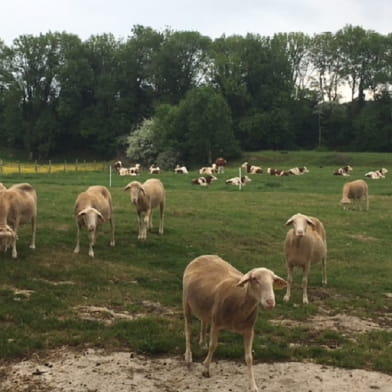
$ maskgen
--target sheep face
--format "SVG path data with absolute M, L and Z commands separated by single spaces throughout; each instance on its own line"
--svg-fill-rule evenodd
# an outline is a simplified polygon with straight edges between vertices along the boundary
M 242 277 L 237 286 L 243 287 L 248 282 L 248 293 L 253 296 L 256 300 L 260 302 L 263 307 L 267 309 L 271 309 L 275 307 L 275 301 L 274 288 L 277 289 L 283 288 L 287 286 L 287 282 L 283 279 L 274 274 L 272 271 L 265 268 L 257 268 L 250 271 Z
M 102 214 L 96 209 L 91 207 L 89 207 L 82 210 L 78 213 L 78 217 L 82 219 L 84 224 L 89 232 L 91 232 L 95 231 L 97 226 L 101 223 L 104 222 L 104 218 Z
M 0 252 L 5 252 L 9 249 L 8 248 L 12 247 L 14 243 L 17 238 L 17 234 L 16 233 L 9 225 L 5 225 L 0 228 Z
M 292 224 L 294 231 L 295 235 L 298 236 L 302 236 L 306 235 L 307 228 L 308 224 L 314 226 L 314 222 L 310 218 L 305 215 L 298 213 L 289 218 L 285 225 L 289 225 Z

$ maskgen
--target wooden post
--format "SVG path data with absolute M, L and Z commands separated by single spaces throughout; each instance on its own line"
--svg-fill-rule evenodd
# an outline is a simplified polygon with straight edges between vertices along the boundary
M 38 171 L 38 165 L 36 160 L 35 162 L 35 173 L 39 172 Z
M 66 171 L 66 160 L 64 160 L 64 174 Z
M 75 171 L 78 171 L 78 159 L 76 159 L 75 164 Z
M 49 173 L 51 173 L 52 169 L 51 164 L 51 160 L 49 160 L 48 174 Z
M 21 165 L 18 161 L 18 171 L 20 175 L 21 173 Z

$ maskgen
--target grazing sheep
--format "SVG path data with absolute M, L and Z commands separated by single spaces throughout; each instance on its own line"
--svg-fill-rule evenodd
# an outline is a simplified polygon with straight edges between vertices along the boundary
M 276 275 L 271 270 L 264 268 L 255 268 L 244 275 L 217 255 L 203 255 L 191 261 L 184 271 L 183 280 L 183 306 L 185 326 L 185 335 L 186 343 L 185 360 L 189 366 L 192 362 L 191 339 L 191 333 L 192 313 L 201 320 L 201 344 L 208 324 L 211 324 L 209 350 L 206 358 L 203 363 L 204 367 L 203 375 L 209 377 L 210 364 L 218 342 L 218 336 L 221 330 L 230 330 L 244 335 L 245 357 L 248 369 L 251 391 L 258 391 L 253 372 L 252 361 L 252 348 L 254 333 L 254 325 L 258 316 L 259 304 L 268 309 L 275 308 L 274 288 L 284 288 L 288 282 Z
M 215 164 L 217 169 L 217 173 L 219 174 L 222 173 L 222 174 L 224 173 L 224 169 L 227 163 L 227 160 L 222 157 L 220 157 L 215 160 Z
M 165 198 L 165 190 L 162 182 L 158 179 L 149 179 L 142 184 L 137 181 L 130 182 L 124 189 L 124 191 L 129 190 L 131 202 L 135 205 L 138 219 L 138 239 L 143 240 L 147 239 L 147 230 L 151 230 L 153 226 L 152 219 L 153 209 L 159 205 L 160 209 L 160 215 L 159 234 L 163 234 L 164 230 L 164 220 Z
M 239 186 L 240 184 L 244 186 L 248 183 L 252 181 L 248 176 L 242 176 L 241 178 L 239 177 L 234 177 L 226 180 L 225 183 L 227 184 L 236 185 L 234 186 Z
M 32 237 L 30 245 L 30 249 L 35 249 L 36 224 L 37 216 L 37 194 L 34 188 L 29 183 L 23 183 L 19 184 L 16 184 L 7 189 L 2 183 L 0 189 L 0 251 L 6 252 L 10 246 L 12 249 L 12 258 L 17 258 L 16 242 L 18 238 L 18 231 L 21 224 L 31 222 L 32 226 Z
M 94 257 L 93 245 L 95 245 L 97 229 L 99 225 L 107 220 L 109 221 L 111 228 L 111 237 L 110 246 L 115 246 L 115 233 L 113 217 L 112 198 L 108 189 L 104 186 L 90 186 L 86 191 L 79 194 L 75 203 L 74 211 L 77 229 L 77 238 L 74 253 L 79 253 L 80 249 L 80 232 L 83 226 L 87 227 L 89 240 L 89 250 L 88 254 L 90 257 Z
M 188 171 L 186 167 L 185 166 L 181 166 L 177 164 L 174 170 L 174 173 L 179 174 L 188 174 Z
M 344 209 L 351 207 L 355 208 L 355 204 L 359 206 L 359 210 L 362 210 L 362 204 L 364 204 L 366 212 L 369 208 L 368 191 L 368 186 L 366 182 L 362 180 L 357 180 L 344 184 L 343 189 L 341 203 Z
M 287 290 L 283 300 L 287 303 L 290 299 L 291 291 L 293 280 L 293 270 L 295 266 L 303 268 L 303 303 L 308 305 L 307 285 L 308 287 L 308 277 L 311 265 L 320 262 L 322 263 L 322 284 L 326 286 L 327 282 L 326 260 L 327 250 L 326 233 L 322 222 L 317 218 L 297 213 L 287 220 L 286 225 L 291 225 L 293 226 L 287 233 L 284 245 L 287 271 L 288 269 Z

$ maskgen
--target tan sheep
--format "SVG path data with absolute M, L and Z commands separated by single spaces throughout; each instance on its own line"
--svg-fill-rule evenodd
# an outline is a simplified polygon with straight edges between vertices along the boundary
M 87 228 L 89 239 L 89 249 L 88 254 L 90 257 L 94 257 L 94 252 L 93 247 L 96 241 L 96 232 L 99 225 L 108 220 L 111 227 L 111 235 L 110 246 L 115 246 L 115 232 L 113 216 L 112 198 L 109 190 L 104 186 L 90 186 L 86 191 L 79 194 L 76 200 L 74 211 L 77 229 L 77 238 L 74 253 L 79 253 L 80 249 L 80 231 L 83 226 Z
M 147 230 L 151 230 L 153 226 L 152 219 L 153 209 L 159 206 L 160 208 L 160 215 L 159 234 L 163 234 L 164 230 L 164 220 L 165 198 L 165 190 L 162 182 L 158 179 L 149 179 L 142 184 L 137 181 L 130 182 L 124 189 L 124 191 L 129 190 L 131 202 L 135 205 L 138 219 L 138 239 L 143 240 L 147 239 Z
M 286 225 L 291 225 L 293 226 L 287 233 L 284 245 L 286 265 L 288 272 L 288 280 L 287 290 L 283 300 L 287 303 L 290 299 L 291 291 L 293 280 L 293 269 L 297 266 L 303 268 L 303 303 L 308 304 L 308 297 L 307 293 L 308 279 L 309 272 L 312 264 L 322 262 L 322 281 L 323 285 L 327 285 L 327 277 L 326 264 L 327 250 L 326 233 L 322 222 L 317 218 L 297 213 L 287 220 Z
M 356 181 L 349 182 L 344 184 L 343 189 L 341 203 L 344 209 L 351 207 L 353 208 L 357 205 L 360 211 L 362 210 L 363 204 L 366 211 L 369 209 L 368 190 L 368 184 L 363 180 L 354 180 Z
M 10 246 L 12 249 L 12 258 L 17 258 L 16 242 L 18 238 L 18 231 L 21 224 L 31 222 L 32 226 L 32 237 L 30 245 L 30 249 L 35 249 L 36 224 L 37 216 L 37 194 L 34 188 L 29 183 L 22 183 L 20 184 L 16 184 L 7 189 L 6 189 L 3 183 L 0 191 L 0 251 L 6 251 Z
M 183 307 L 185 323 L 185 335 L 186 343 L 185 360 L 189 366 L 192 362 L 191 339 L 191 331 L 192 313 L 201 320 L 201 336 L 200 343 L 203 342 L 207 325 L 211 325 L 209 350 L 206 358 L 203 363 L 204 367 L 203 375 L 209 378 L 209 367 L 218 342 L 218 336 L 221 330 L 230 330 L 244 335 L 245 357 L 247 365 L 251 390 L 258 391 L 253 372 L 252 348 L 254 333 L 254 327 L 258 314 L 260 302 L 263 307 L 271 309 L 275 307 L 275 298 L 273 288 L 282 288 L 286 286 L 286 281 L 274 274 L 271 270 L 264 268 L 255 268 L 244 275 L 230 264 L 218 256 L 214 255 L 203 255 L 191 261 L 184 271 L 183 280 Z

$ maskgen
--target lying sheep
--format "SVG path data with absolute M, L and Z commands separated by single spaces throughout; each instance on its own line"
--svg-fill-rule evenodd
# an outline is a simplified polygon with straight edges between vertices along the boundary
M 160 174 L 161 170 L 159 169 L 161 168 L 155 165 L 151 165 L 149 169 L 151 175 L 152 174 Z
M 362 180 L 357 180 L 344 184 L 343 189 L 341 203 L 344 209 L 351 207 L 355 208 L 356 204 L 361 211 L 364 204 L 366 212 L 369 208 L 368 191 L 368 186 L 366 182 Z
M 209 350 L 206 358 L 203 363 L 204 367 L 203 375 L 209 378 L 209 367 L 218 342 L 218 336 L 221 330 L 230 330 L 244 335 L 245 357 L 248 369 L 251 391 L 258 391 L 253 372 L 252 348 L 254 333 L 254 327 L 258 314 L 260 302 L 264 308 L 271 309 L 275 307 L 275 298 L 273 288 L 284 288 L 288 282 L 276 275 L 271 270 L 264 268 L 255 268 L 244 275 L 217 255 L 203 255 L 191 261 L 184 271 L 183 280 L 183 307 L 185 323 L 185 335 L 186 343 L 185 360 L 189 366 L 192 362 L 191 339 L 191 333 L 192 313 L 200 319 L 202 335 L 209 323 L 211 325 Z
M 149 179 L 142 184 L 137 181 L 130 182 L 124 189 L 124 191 L 129 190 L 131 202 L 135 205 L 138 219 L 138 239 L 143 240 L 147 239 L 147 230 L 151 230 L 153 226 L 152 221 L 152 217 L 153 209 L 159 205 L 160 209 L 160 215 L 159 234 L 163 234 L 164 230 L 164 220 L 165 198 L 165 190 L 161 181 L 157 179 Z
M 97 229 L 99 225 L 107 220 L 109 221 L 111 228 L 111 237 L 110 246 L 115 246 L 115 231 L 113 219 L 112 197 L 108 189 L 103 186 L 90 186 L 86 191 L 79 194 L 76 200 L 74 211 L 77 229 L 77 238 L 74 253 L 79 253 L 80 249 L 80 232 L 82 227 L 84 226 L 88 229 L 89 243 L 89 250 L 88 254 L 90 257 L 94 257 L 93 245 L 95 245 Z
M 174 170 L 174 173 L 177 174 L 188 174 L 188 170 L 187 170 L 186 166 L 181 166 L 178 164 L 177 164 Z
M 287 302 L 290 300 L 291 290 L 293 279 L 293 269 L 297 266 L 303 268 L 303 303 L 308 305 L 307 285 L 308 287 L 308 277 L 311 265 L 320 262 L 322 263 L 322 280 L 323 286 L 327 284 L 326 258 L 327 254 L 326 232 L 323 225 L 319 219 L 298 213 L 287 220 L 286 225 L 294 226 L 287 233 L 284 245 L 286 262 L 286 266 L 288 271 L 288 278 L 287 291 L 284 297 L 284 301 Z
M 36 224 L 37 216 L 37 194 L 34 188 L 29 183 L 23 183 L 19 184 L 16 184 L 7 189 L 2 183 L 0 189 L 0 251 L 6 252 L 10 246 L 12 249 L 12 258 L 17 258 L 16 242 L 18 238 L 18 231 L 21 224 L 31 222 L 32 226 L 32 237 L 30 245 L 30 249 L 35 249 Z

